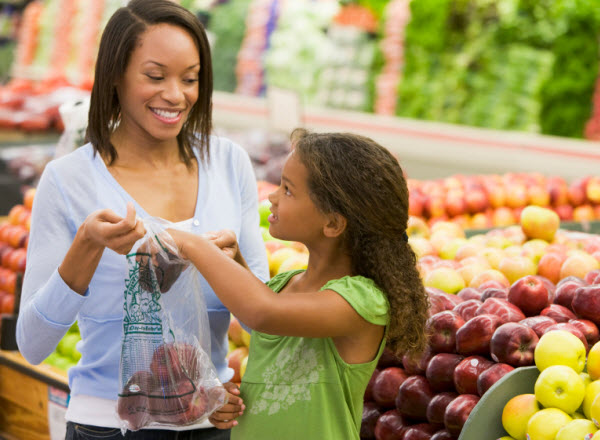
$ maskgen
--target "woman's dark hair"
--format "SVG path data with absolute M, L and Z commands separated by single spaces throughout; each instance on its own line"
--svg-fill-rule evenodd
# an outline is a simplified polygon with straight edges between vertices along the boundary
M 208 157 L 209 138 L 212 127 L 212 101 L 213 81 L 210 48 L 203 26 L 194 14 L 170 0 L 131 0 L 127 6 L 118 9 L 109 20 L 102 34 L 95 71 L 95 78 L 92 90 L 86 141 L 91 142 L 95 151 L 112 164 L 117 157 L 117 152 L 111 142 L 110 137 L 118 122 L 121 111 L 115 85 L 123 76 L 129 63 L 131 55 L 138 44 L 140 36 L 150 26 L 161 24 L 168 24 L 182 28 L 194 39 L 200 57 L 199 96 L 177 137 L 180 156 L 187 166 L 191 166 L 194 155 L 192 147 L 197 131 L 200 133 L 200 158 Z
M 351 259 L 353 274 L 370 278 L 386 293 L 390 306 L 390 318 L 386 344 L 395 354 L 408 354 L 413 358 L 423 351 L 427 342 L 425 327 L 428 314 L 429 301 L 416 266 L 416 258 L 405 236 L 408 218 L 408 188 L 400 165 L 388 150 L 367 137 L 346 133 L 310 133 L 299 128 L 292 133 L 294 153 L 308 170 L 308 186 L 311 198 L 321 213 L 339 213 L 348 221 L 344 239 Z

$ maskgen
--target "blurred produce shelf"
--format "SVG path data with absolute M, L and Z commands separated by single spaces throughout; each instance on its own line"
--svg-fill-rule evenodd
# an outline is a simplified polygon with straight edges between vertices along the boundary
M 449 124 L 375 115 L 371 114 L 309 107 L 304 110 L 303 121 L 305 127 L 315 131 L 347 131 L 359 133 L 370 137 L 388 148 L 400 158 L 401 163 L 409 177 L 419 179 L 435 179 L 459 173 L 472 174 L 516 172 L 540 172 L 547 175 L 558 175 L 570 180 L 586 175 L 596 175 L 600 167 L 600 142 L 596 142 L 518 132 L 490 130 Z M 235 128 L 270 129 L 269 109 L 266 99 L 214 91 L 213 99 L 214 127 Z

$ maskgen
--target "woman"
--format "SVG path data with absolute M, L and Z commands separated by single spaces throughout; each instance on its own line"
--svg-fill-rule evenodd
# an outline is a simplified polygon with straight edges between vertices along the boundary
M 195 16 L 169 0 L 134 0 L 113 14 L 102 35 L 91 98 L 87 136 L 89 143 L 70 154 L 48 164 L 40 181 L 33 209 L 27 268 L 24 281 L 17 337 L 20 351 L 29 362 L 37 364 L 48 356 L 74 321 L 78 321 L 82 339 L 78 347 L 82 355 L 78 365 L 68 370 L 71 398 L 67 414 L 67 438 L 122 438 L 115 409 L 118 390 L 125 280 L 127 272 L 126 253 L 145 231 L 137 217 L 160 217 L 173 222 L 189 222 L 193 231 L 199 233 L 226 228 L 235 230 L 249 267 L 262 280 L 268 279 L 268 267 L 259 229 L 256 183 L 248 156 L 240 147 L 225 139 L 210 136 L 212 80 L 210 52 L 204 29 Z M 223 383 L 232 377 L 226 361 L 229 313 L 203 279 L 201 287 L 206 298 L 211 331 L 211 358 Z M 160 438 L 229 439 L 229 430 L 218 430 L 207 423 L 202 426 L 183 427 L 184 432 L 149 429 L 126 433 L 125 438 L 144 439 Z M 210 419 L 217 427 L 231 427 L 244 405 L 240 398 L 230 394 L 230 403 Z M 225 384 L 230 393 L 240 394 L 232 384 Z

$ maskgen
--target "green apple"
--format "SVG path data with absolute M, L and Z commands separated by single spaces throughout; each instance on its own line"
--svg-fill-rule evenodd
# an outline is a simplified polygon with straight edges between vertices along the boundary
M 591 406 L 596 396 L 600 395 L 600 379 L 592 382 L 586 386 L 586 390 L 584 398 L 582 405 L 583 413 L 587 418 L 591 419 Z
M 555 440 L 583 440 L 587 439 L 589 434 L 595 434 L 598 430 L 592 421 L 585 419 L 576 419 L 578 420 L 573 420 L 561 428 L 556 435 Z
M 579 408 L 583 401 L 585 394 L 585 386 L 581 377 L 572 368 L 562 365 L 555 365 L 547 368 L 542 371 L 535 383 L 534 388 L 535 397 L 541 405 L 547 408 L 557 408 L 569 414 L 574 412 Z
M 70 328 L 69 327 L 68 333 L 75 333 L 79 334 L 80 333 L 77 320 L 75 321 Z
M 465 282 L 461 275 L 455 269 L 441 266 L 431 270 L 425 275 L 424 284 L 426 286 L 440 289 L 447 293 L 454 294 L 458 292 L 465 287 Z
M 567 425 L 573 419 L 562 410 L 555 408 L 545 408 L 535 413 L 529 420 L 527 427 L 527 440 L 554 440 L 557 434 L 563 426 Z
M 258 209 L 260 221 L 260 226 L 267 227 L 268 229 L 269 225 L 268 218 L 271 213 L 270 209 L 271 205 L 271 202 L 267 199 L 266 199 L 258 203 Z
M 540 339 L 535 349 L 534 354 L 535 364 L 540 371 L 542 371 L 551 366 L 556 365 L 564 365 L 572 368 L 577 373 L 581 373 L 584 368 L 586 360 L 586 351 L 584 346 L 580 339 L 571 333 L 564 330 L 555 330 L 544 334 Z
M 507 433 L 513 438 L 517 440 L 526 440 L 526 434 L 527 424 L 531 416 L 541 409 L 540 408 L 534 394 L 521 394 L 510 399 L 503 408 L 502 417 L 502 424 Z

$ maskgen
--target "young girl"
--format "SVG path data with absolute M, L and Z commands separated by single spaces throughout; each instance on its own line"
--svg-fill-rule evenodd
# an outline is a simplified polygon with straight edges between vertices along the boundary
M 415 265 L 415 257 L 406 240 L 405 232 L 408 216 L 408 191 L 400 166 L 388 151 L 370 139 L 352 134 L 311 134 L 297 129 L 292 136 L 294 148 L 283 168 L 280 187 L 271 196 L 270 234 L 279 239 L 298 241 L 306 245 L 310 253 L 308 268 L 279 274 L 265 285 L 246 269 L 232 232 L 222 232 L 212 239 L 177 231 L 170 231 L 183 257 L 189 259 L 203 275 L 227 308 L 253 330 L 247 367 L 240 391 L 247 408 L 237 424 L 220 411 L 214 417 L 222 417 L 222 427 L 239 425 L 232 431 L 232 439 L 311 439 L 346 440 L 359 438 L 364 392 L 385 345 L 397 353 L 419 353 L 425 346 L 424 326 L 427 314 L 428 300 Z

